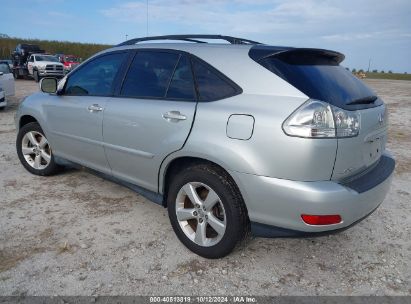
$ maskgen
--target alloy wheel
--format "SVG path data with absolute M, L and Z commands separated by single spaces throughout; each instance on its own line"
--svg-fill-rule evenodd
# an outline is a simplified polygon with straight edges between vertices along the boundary
M 47 140 L 45 136 L 38 132 L 34 131 L 30 131 L 25 134 L 22 139 L 22 145 L 21 147 L 24 158 L 29 165 L 33 168 L 37 170 L 41 170 L 46 168 L 50 164 L 51 158 L 51 150 Z
M 187 237 L 196 244 L 200 246 L 207 247 L 214 246 L 221 240 L 225 233 L 226 229 L 226 213 L 220 198 L 214 190 L 206 184 L 198 182 L 191 182 L 184 185 L 178 192 L 176 200 L 176 213 L 177 219 L 182 230 Z

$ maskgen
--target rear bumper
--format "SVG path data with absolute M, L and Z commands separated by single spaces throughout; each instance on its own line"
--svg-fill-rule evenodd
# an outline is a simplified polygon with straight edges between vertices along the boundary
M 323 233 L 329 231 L 345 229 L 358 222 L 374 211 L 383 201 L 390 188 L 395 162 L 391 156 L 384 154 L 379 164 L 366 174 L 343 185 L 333 181 L 304 182 L 279 179 L 235 172 L 230 172 L 240 188 L 247 206 L 250 220 L 252 224 L 254 234 L 261 236 L 289 236 L 301 234 Z M 307 224 L 302 221 L 301 214 L 312 214 L 316 215 L 339 214 L 342 218 L 342 222 L 337 224 L 317 226 Z M 371 178 L 374 183 L 368 183 Z M 387 160 L 391 165 L 387 166 Z M 384 178 L 379 177 L 383 174 Z

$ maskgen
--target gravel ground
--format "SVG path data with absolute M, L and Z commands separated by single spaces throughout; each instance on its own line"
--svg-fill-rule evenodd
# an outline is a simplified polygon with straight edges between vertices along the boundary
M 390 111 L 390 138 L 388 147 L 396 156 L 398 165 L 391 190 L 382 206 L 370 217 L 347 231 L 332 236 L 300 239 L 250 239 L 245 246 L 224 259 L 206 260 L 191 253 L 179 242 L 170 226 L 166 210 L 125 188 L 82 171 L 69 170 L 57 176 L 44 178 L 30 175 L 20 164 L 15 151 L 15 129 L 13 119 L 16 108 L 22 97 L 39 89 L 33 81 L 16 81 L 16 96 L 10 99 L 10 106 L 0 113 L 0 295 L 214 295 L 231 294 L 256 295 L 411 295 L 411 289 L 411 106 L 411 81 L 366 80 L 388 103 Z

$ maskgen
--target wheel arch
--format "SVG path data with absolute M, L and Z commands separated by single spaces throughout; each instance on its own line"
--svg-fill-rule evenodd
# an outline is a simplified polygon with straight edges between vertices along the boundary
M 34 122 L 39 124 L 40 126 L 39 120 L 35 118 L 35 117 L 31 115 L 25 114 L 26 115 L 22 115 L 19 120 L 19 124 L 18 125 L 20 130 L 24 125 L 30 123 Z
M 214 166 L 225 172 L 231 179 L 238 189 L 240 194 L 243 196 L 241 190 L 233 177 L 223 164 L 200 156 L 190 156 L 180 155 L 171 159 L 169 159 L 166 163 L 166 159 L 163 163 L 160 169 L 159 176 L 159 191 L 163 196 L 163 206 L 167 208 L 167 197 L 168 187 L 170 179 L 176 174 L 189 166 L 200 164 L 207 164 L 211 166 Z

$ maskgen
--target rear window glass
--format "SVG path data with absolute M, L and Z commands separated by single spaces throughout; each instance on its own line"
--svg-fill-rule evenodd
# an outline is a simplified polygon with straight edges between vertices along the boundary
M 199 60 L 195 59 L 193 61 L 193 68 L 197 83 L 200 101 L 208 101 L 217 100 L 233 96 L 238 94 L 238 90 L 231 84 L 220 76 L 218 72 L 204 63 Z
M 174 74 L 168 89 L 166 97 L 170 99 L 195 100 L 196 98 L 194 86 L 193 76 L 190 63 L 188 58 L 186 55 L 182 55 L 174 72 Z
M 375 93 L 349 71 L 345 68 L 339 65 L 315 64 L 295 64 L 287 63 L 275 57 L 268 57 L 258 62 L 269 70 L 285 80 L 311 98 L 327 102 L 338 107 L 348 109 L 356 109 L 362 107 L 369 107 L 378 105 L 382 101 L 378 100 L 372 105 L 362 105 L 348 106 L 347 104 L 354 100 L 375 95 Z

